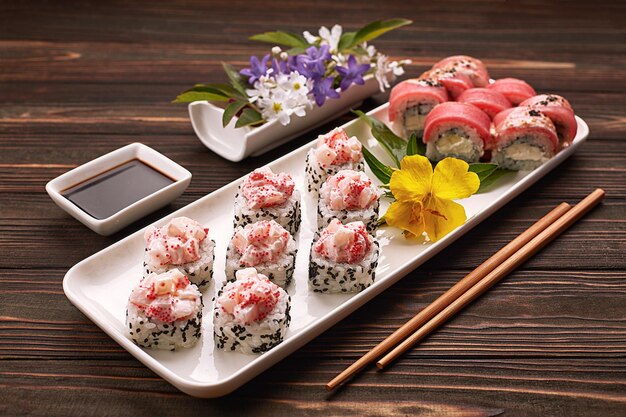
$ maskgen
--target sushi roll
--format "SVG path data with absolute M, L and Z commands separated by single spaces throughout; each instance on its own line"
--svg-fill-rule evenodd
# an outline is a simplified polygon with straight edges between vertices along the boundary
M 408 138 L 411 134 L 415 134 L 421 137 L 424 127 L 425 120 L 428 114 L 439 104 L 448 101 L 449 97 L 446 89 L 440 82 L 435 79 L 409 79 L 398 84 L 393 88 L 390 94 L 388 116 L 390 120 L 403 137 Z
M 426 156 L 433 161 L 438 161 L 448 157 L 460 158 L 469 163 L 478 161 L 484 153 L 485 148 L 489 147 L 491 139 L 490 129 L 491 121 L 487 114 L 473 105 L 456 102 L 447 102 L 439 105 L 427 116 L 425 127 L 423 141 L 426 145 Z
M 225 272 L 228 280 L 235 280 L 236 271 L 248 267 L 255 267 L 259 273 L 265 275 L 274 283 L 284 288 L 290 283 L 294 271 L 297 248 L 295 240 L 286 229 L 273 220 L 263 220 L 236 229 L 227 251 Z
M 317 213 L 317 222 L 319 231 L 330 224 L 332 220 L 336 218 L 345 224 L 359 220 L 363 221 L 367 230 L 371 232 L 375 229 L 379 210 L 379 192 L 367 175 L 363 172 L 348 170 L 342 170 L 327 179 L 320 191 L 320 196 Z
M 452 56 L 445 58 L 438 62 L 433 67 L 433 69 L 455 70 L 457 72 L 466 75 L 471 81 L 474 87 L 486 87 L 489 83 L 490 77 L 486 67 L 483 62 L 470 56 L 459 55 L 457 56 Z
M 445 69 L 447 68 L 432 69 L 422 74 L 419 78 L 422 79 L 433 79 L 438 81 L 447 90 L 448 94 L 453 100 L 457 100 L 458 98 L 465 90 L 473 88 L 473 83 L 469 76 L 453 67 L 452 67 Z
M 550 118 L 555 126 L 560 145 L 563 148 L 569 146 L 575 137 L 577 132 L 577 124 L 572 106 L 566 99 L 558 95 L 552 94 L 542 94 L 530 98 L 520 103 L 520 106 L 526 106 L 534 108 L 540 111 Z
M 513 106 L 516 106 L 525 100 L 536 95 L 534 88 L 524 81 L 516 78 L 504 78 L 496 80 L 496 81 L 488 86 L 489 89 L 499 92 L 507 98 Z
M 214 324 L 214 339 L 217 348 L 227 351 L 236 351 L 247 354 L 253 354 L 265 352 L 282 342 L 288 329 L 290 321 L 290 297 L 283 289 L 271 282 L 265 275 L 257 273 L 256 268 L 247 268 L 236 272 L 236 281 L 226 283 L 216 296 L 213 314 Z
M 153 273 L 160 274 L 171 269 L 178 269 L 181 273 L 189 278 L 192 283 L 202 289 L 210 283 L 213 275 L 214 250 L 215 242 L 208 237 L 209 230 L 194 220 L 186 217 L 179 217 L 173 219 L 165 225 L 159 228 L 155 227 L 149 227 L 144 234 L 146 245 L 143 271 L 145 277 Z
M 554 125 L 548 117 L 539 110 L 526 107 L 518 107 L 511 110 L 505 110 L 505 115 L 497 115 L 495 119 L 496 123 L 495 129 L 496 133 L 493 152 L 492 161 L 503 168 L 514 170 L 530 170 L 534 169 L 552 157 L 558 149 L 558 139 Z
M 512 106 L 508 99 L 503 95 L 495 90 L 484 88 L 473 88 L 464 91 L 458 98 L 457 101 L 463 103 L 471 104 L 485 112 L 492 120 L 495 116 L 495 115 L 508 108 L 511 108 Z
M 129 336 L 135 344 L 142 347 L 160 349 L 174 350 L 193 346 L 201 338 L 202 302 L 202 296 L 197 287 L 193 284 L 176 268 L 161 274 L 152 273 L 143 279 L 131 292 L 126 311 L 126 325 Z
M 333 175 L 342 170 L 350 170 L 363 171 L 365 167 L 362 151 L 362 145 L 356 137 L 349 137 L 342 128 L 337 128 L 326 134 L 319 137 L 317 142 L 317 146 L 309 150 L 306 159 L 305 169 L 308 187 L 308 191 L 317 197 L 319 193 L 319 189 L 329 176 Z
M 348 293 L 359 292 L 370 286 L 374 281 L 376 268 L 378 264 L 379 252 L 379 242 L 369 234 L 361 221 L 352 222 L 345 225 L 335 218 L 313 243 L 311 251 L 311 258 L 309 270 L 309 287 L 313 292 L 330 293 Z
M 235 197 L 234 216 L 234 227 L 238 228 L 262 220 L 274 220 L 295 236 L 299 228 L 301 218 L 300 199 L 300 193 L 295 188 L 295 183 L 290 175 L 283 173 L 273 173 L 269 167 L 257 169 L 245 177 Z

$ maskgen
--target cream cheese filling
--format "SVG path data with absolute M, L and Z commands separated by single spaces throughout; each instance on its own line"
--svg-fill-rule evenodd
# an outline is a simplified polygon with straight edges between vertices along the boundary
M 544 154 L 541 148 L 532 145 L 527 143 L 513 143 L 504 149 L 504 152 L 508 158 L 518 161 L 542 161 L 547 159 Z
M 470 140 L 453 132 L 446 132 L 442 137 L 437 140 L 435 144 L 437 151 L 441 154 L 448 155 L 452 154 L 457 155 L 472 155 L 474 152 L 474 143 Z

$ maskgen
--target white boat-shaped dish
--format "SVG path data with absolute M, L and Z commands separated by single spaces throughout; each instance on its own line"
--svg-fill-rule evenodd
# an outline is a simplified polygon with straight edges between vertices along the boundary
M 575 152 L 588 136 L 589 131 L 585 122 L 577 117 L 578 132 L 573 144 L 534 171 L 509 174 L 501 178 L 486 191 L 461 201 L 468 215 L 467 222 L 436 243 L 416 244 L 405 240 L 395 228 L 381 228 L 375 233 L 381 244 L 381 255 L 374 284 L 360 293 L 352 295 L 331 295 L 311 293 L 308 289 L 308 257 L 316 217 L 315 201 L 303 192 L 303 222 L 297 239 L 299 247 L 294 278 L 288 289 L 292 299 L 292 323 L 283 343 L 266 353 L 256 356 L 220 351 L 214 347 L 211 314 L 213 293 L 224 281 L 225 250 L 232 231 L 233 199 L 241 178 L 160 220 L 157 224 L 163 224 L 171 218 L 184 215 L 195 219 L 208 226 L 210 235 L 216 242 L 215 282 L 204 292 L 204 315 L 202 341 L 192 348 L 176 352 L 160 351 L 139 348 L 126 336 L 125 309 L 128 295 L 141 278 L 143 251 L 143 229 L 82 261 L 69 270 L 64 279 L 64 290 L 69 300 L 124 348 L 156 373 L 184 392 L 197 397 L 217 397 L 229 393 L 290 354 L 351 313 L 449 245 L 552 170 Z M 292 174 L 297 186 L 303 191 L 305 153 L 313 146 L 312 142 L 269 164 L 274 171 L 282 171 Z M 349 134 L 357 136 L 376 155 L 387 162 L 386 156 L 363 121 L 357 119 L 343 126 Z M 387 123 L 387 104 L 368 113 Z M 381 212 L 386 210 L 388 203 L 383 201 Z
M 327 99 L 323 106 L 319 107 L 315 105 L 302 117 L 292 116 L 289 124 L 283 127 L 278 120 L 270 121 L 258 127 L 249 127 L 235 128 L 235 117 L 225 128 L 222 123 L 223 109 L 206 101 L 199 101 L 190 103 L 188 108 L 191 122 L 197 136 L 205 146 L 224 158 L 236 162 L 240 161 L 249 156 L 254 156 L 262 154 L 333 119 L 352 108 L 358 106 L 363 100 L 379 91 L 379 85 L 374 76 L 368 75 L 363 85 L 353 85 L 345 91 L 340 92 L 341 97 L 337 99 Z M 390 74 L 389 79 L 394 76 Z

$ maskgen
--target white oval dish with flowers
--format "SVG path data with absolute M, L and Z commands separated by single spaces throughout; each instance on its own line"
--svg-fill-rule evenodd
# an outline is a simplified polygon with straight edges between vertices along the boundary
M 335 25 L 330 29 L 321 26 L 316 36 L 305 30 L 302 35 L 283 31 L 269 32 L 253 36 L 249 39 L 282 45 L 273 47 L 270 53 L 260 58 L 251 55 L 249 67 L 238 71 L 228 64 L 222 64 L 231 84 L 198 84 L 178 96 L 173 103 L 189 103 L 189 114 L 195 133 L 205 146 L 228 160 L 239 161 L 251 155 L 258 155 L 284 143 L 334 118 L 379 91 L 384 92 L 398 75 L 402 75 L 408 60 L 392 61 L 368 42 L 389 31 L 411 23 L 403 18 L 372 22 L 355 32 L 344 32 L 340 25 Z

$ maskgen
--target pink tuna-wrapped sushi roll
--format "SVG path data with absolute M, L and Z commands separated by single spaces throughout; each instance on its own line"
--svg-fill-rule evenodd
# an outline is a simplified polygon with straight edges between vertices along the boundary
M 515 107 L 525 100 L 537 94 L 531 85 L 522 80 L 514 78 L 502 78 L 489 85 L 488 88 L 498 92 L 505 96 L 511 103 Z
M 473 87 L 473 83 L 469 76 L 459 71 L 452 67 L 448 69 L 432 69 L 422 74 L 419 78 L 422 79 L 432 79 L 436 80 L 445 87 L 450 97 L 455 101 L 464 91 Z
M 448 101 L 448 93 L 444 86 L 436 80 L 432 79 L 410 79 L 397 84 L 391 91 L 389 102 L 389 120 L 395 124 L 402 131 L 402 135 L 407 138 L 414 133 L 421 136 L 424 128 L 424 123 L 427 115 L 438 104 Z
M 273 282 L 281 287 L 286 288 L 290 282 L 294 272 L 297 246 L 295 241 L 289 232 L 274 220 L 263 220 L 236 229 L 227 250 L 226 257 L 225 273 L 228 280 L 234 280 L 236 271 L 248 267 L 255 267 L 258 272 L 268 277 Z
M 452 56 L 445 58 L 438 62 L 433 67 L 433 69 L 437 69 L 454 70 L 469 77 L 474 87 L 485 87 L 488 85 L 490 77 L 486 67 L 482 61 L 470 56 L 460 55 L 456 56 Z
M 503 168 L 515 170 L 530 170 L 534 169 L 552 157 L 556 153 L 558 146 L 558 139 L 554 125 L 548 117 L 538 110 L 526 107 L 517 107 L 510 111 L 506 110 L 506 117 L 495 116 L 498 122 L 495 127 L 496 133 L 492 161 Z
M 492 119 L 499 113 L 504 110 L 513 107 L 507 98 L 497 91 L 485 88 L 473 88 L 465 91 L 458 97 L 457 101 L 473 105 L 477 107 L 483 111 Z
M 488 115 L 474 105 L 456 102 L 447 102 L 439 105 L 429 114 L 426 120 L 423 141 L 427 146 L 426 155 L 430 160 L 438 161 L 447 157 L 455 157 L 470 162 L 477 162 L 483 154 L 485 147 L 489 147 L 490 137 L 490 127 L 491 121 Z
M 551 119 L 555 126 L 561 147 L 566 147 L 572 142 L 577 132 L 577 124 L 574 112 L 569 102 L 564 98 L 558 95 L 552 94 L 542 94 L 530 98 L 520 103 L 520 106 L 527 106 L 539 110 Z

